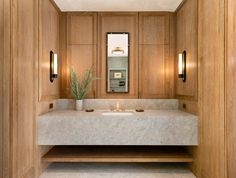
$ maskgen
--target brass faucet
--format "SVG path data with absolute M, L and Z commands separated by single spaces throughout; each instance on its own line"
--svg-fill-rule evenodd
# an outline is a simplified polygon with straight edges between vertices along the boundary
M 123 110 L 121 109 L 120 108 L 120 104 L 118 100 L 116 103 L 116 108 L 112 111 L 117 112 L 121 112 Z

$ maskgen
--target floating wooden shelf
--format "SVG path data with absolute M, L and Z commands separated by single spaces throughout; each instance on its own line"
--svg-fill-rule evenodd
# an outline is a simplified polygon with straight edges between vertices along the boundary
M 192 156 L 182 147 L 143 147 L 117 146 L 56 146 L 50 150 L 47 154 L 42 157 L 43 161 L 50 162 L 90 162 L 99 163 L 97 162 L 103 163 L 107 162 L 112 163 L 143 163 L 148 162 L 146 163 L 160 162 L 164 163 L 166 162 L 170 163 L 183 162 L 181 163 L 193 162 Z

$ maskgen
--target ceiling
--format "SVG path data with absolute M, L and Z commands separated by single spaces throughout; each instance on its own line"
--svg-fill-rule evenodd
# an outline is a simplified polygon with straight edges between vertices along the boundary
M 175 11 L 182 1 L 183 0 L 54 0 L 55 2 L 61 10 L 62 11 L 172 11 L 170 12 Z

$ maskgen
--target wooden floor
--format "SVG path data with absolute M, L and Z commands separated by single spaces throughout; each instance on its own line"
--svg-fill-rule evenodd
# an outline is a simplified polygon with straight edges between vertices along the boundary
M 47 154 L 42 157 L 43 161 L 50 162 L 82 162 L 87 163 L 85 162 L 102 163 L 146 163 L 144 162 L 151 163 L 186 163 L 193 162 L 192 156 L 186 151 L 184 147 L 147 147 L 149 146 L 142 147 L 114 146 L 110 147 L 102 146 L 56 146 L 50 150 Z

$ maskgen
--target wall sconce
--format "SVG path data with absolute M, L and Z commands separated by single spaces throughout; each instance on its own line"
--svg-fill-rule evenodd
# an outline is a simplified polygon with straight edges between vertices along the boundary
M 57 54 L 52 51 L 50 51 L 50 81 L 53 82 L 55 77 L 56 79 L 58 75 L 58 63 Z
M 178 65 L 178 69 L 179 79 L 180 77 L 183 81 L 184 83 L 186 80 L 186 51 L 183 51 L 183 52 L 179 54 Z

